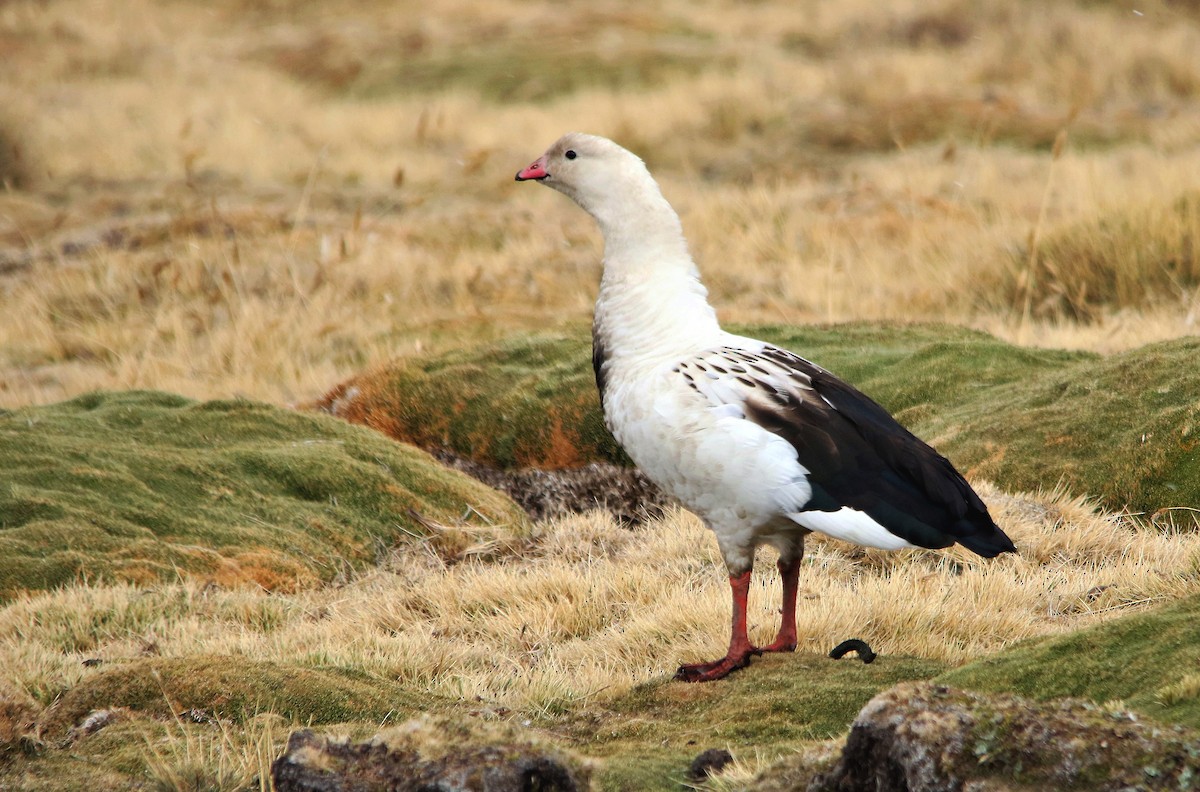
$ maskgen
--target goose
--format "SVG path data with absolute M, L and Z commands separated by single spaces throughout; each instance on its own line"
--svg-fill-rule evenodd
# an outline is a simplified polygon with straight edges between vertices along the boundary
M 608 138 L 569 132 L 515 177 L 517 181 L 537 181 L 571 198 L 597 222 L 604 241 L 603 269 L 593 319 L 593 367 L 606 426 L 644 474 L 700 518 L 714 534 L 729 575 L 733 606 L 730 644 L 724 658 L 679 666 L 676 679 L 693 682 L 722 679 L 763 652 L 792 652 L 797 646 L 796 603 L 799 570 L 807 534 L 813 531 L 873 549 L 945 548 L 957 543 L 988 559 L 1016 549 L 1009 538 L 993 521 L 984 502 L 949 461 L 902 426 L 879 404 L 816 364 L 783 348 L 722 330 L 688 248 L 679 219 L 641 159 Z M 755 551 L 762 544 L 776 549 L 782 585 L 781 626 L 771 644 L 754 647 L 747 634 L 747 600 Z

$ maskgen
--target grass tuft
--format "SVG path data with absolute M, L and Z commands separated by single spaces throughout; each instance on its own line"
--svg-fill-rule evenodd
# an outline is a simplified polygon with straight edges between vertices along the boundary
M 37 176 L 37 166 L 34 154 L 25 135 L 21 132 L 16 124 L 4 115 L 0 115 L 0 190 L 24 190 L 32 188 L 35 184 Z
M 179 658 L 149 658 L 123 663 L 90 673 L 45 711 L 39 723 L 42 733 L 58 739 L 93 710 L 122 707 L 139 712 L 172 719 L 187 717 L 199 721 L 249 723 L 262 713 L 275 713 L 290 722 L 324 724 L 361 720 L 380 722 L 399 715 L 437 709 L 436 698 L 407 691 L 394 681 L 352 669 L 305 666 L 282 662 L 258 661 L 229 656 L 193 655 Z
M 1200 193 L 1190 192 L 1171 200 L 1124 209 L 1096 219 L 1075 223 L 1048 233 L 1038 244 L 1036 264 L 1032 269 L 1022 265 L 1029 256 L 1021 251 L 1011 266 L 1003 272 L 1000 283 L 981 281 L 981 295 L 998 295 L 1011 310 L 1029 303 L 1035 317 L 1093 322 L 1114 311 L 1135 310 L 1162 303 L 1193 311 L 1200 305 Z

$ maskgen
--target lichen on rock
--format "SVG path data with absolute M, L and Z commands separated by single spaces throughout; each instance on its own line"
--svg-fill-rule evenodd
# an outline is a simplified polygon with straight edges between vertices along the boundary
M 1014 696 L 972 693 L 930 682 L 900 684 L 874 697 L 855 718 L 840 759 L 830 770 L 814 778 L 808 792 L 953 792 L 968 788 L 981 792 L 1011 788 L 1084 789 L 1102 792 L 1131 788 L 1151 790 L 1188 790 L 1200 787 L 1200 735 L 1178 726 L 1168 727 L 1146 722 L 1133 714 L 1071 699 L 1040 703 Z

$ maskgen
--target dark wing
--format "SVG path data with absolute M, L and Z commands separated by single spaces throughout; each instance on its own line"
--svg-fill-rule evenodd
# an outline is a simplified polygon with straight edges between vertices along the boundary
M 813 494 L 804 511 L 836 511 L 846 506 L 863 512 L 894 534 L 915 545 L 936 549 L 958 542 L 986 558 L 1016 550 L 1009 538 L 996 526 L 981 499 L 948 460 L 898 423 L 887 411 L 864 394 L 818 366 L 787 351 L 769 345 L 756 352 L 729 346 L 706 356 L 706 363 L 732 371 L 736 367 L 745 418 L 784 438 L 796 449 L 800 463 L 808 470 Z

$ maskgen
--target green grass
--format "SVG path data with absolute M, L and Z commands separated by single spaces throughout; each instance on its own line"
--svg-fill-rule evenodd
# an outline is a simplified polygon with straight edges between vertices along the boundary
M 509 499 L 437 463 L 422 452 L 337 421 L 243 401 L 197 403 L 162 392 L 90 394 L 61 404 L 0 412 L 0 600 L 20 591 L 59 587 L 85 578 L 92 581 L 121 580 L 143 583 L 191 576 L 221 584 L 257 584 L 270 589 L 287 590 L 321 581 L 374 561 L 379 550 L 424 530 L 407 513 L 413 508 L 429 519 L 454 523 L 471 507 L 496 522 L 519 526 L 524 516 Z
M 742 672 L 720 682 L 704 685 L 687 685 L 665 680 L 644 685 L 604 707 L 590 708 L 571 717 L 563 731 L 574 751 L 603 760 L 595 780 L 603 790 L 678 789 L 693 758 L 707 748 L 726 748 L 746 761 L 755 758 L 749 747 L 763 756 L 784 756 L 806 741 L 830 739 L 843 733 L 863 705 L 879 692 L 902 681 L 928 679 L 946 668 L 936 661 L 907 657 L 882 657 L 868 666 L 854 659 L 833 660 L 824 656 L 799 654 L 755 659 L 749 672 Z
M 1152 511 L 1200 502 L 1200 455 L 1195 454 L 1200 430 L 1200 367 L 1200 339 L 1179 339 L 1102 358 L 1093 354 L 1021 348 L 981 333 L 940 325 L 852 324 L 814 327 L 753 326 L 736 329 L 787 347 L 821 364 L 866 392 L 970 474 L 990 479 L 1006 489 L 1034 491 L 1062 484 L 1074 493 L 1096 497 L 1109 508 Z M 563 467 L 598 460 L 629 464 L 602 424 L 591 371 L 589 344 L 582 330 L 578 334 L 521 336 L 437 357 L 419 358 L 376 370 L 349 383 L 359 394 L 339 405 L 338 414 L 425 447 L 443 447 L 500 467 Z M 346 391 L 343 387 L 324 400 L 325 408 Z

